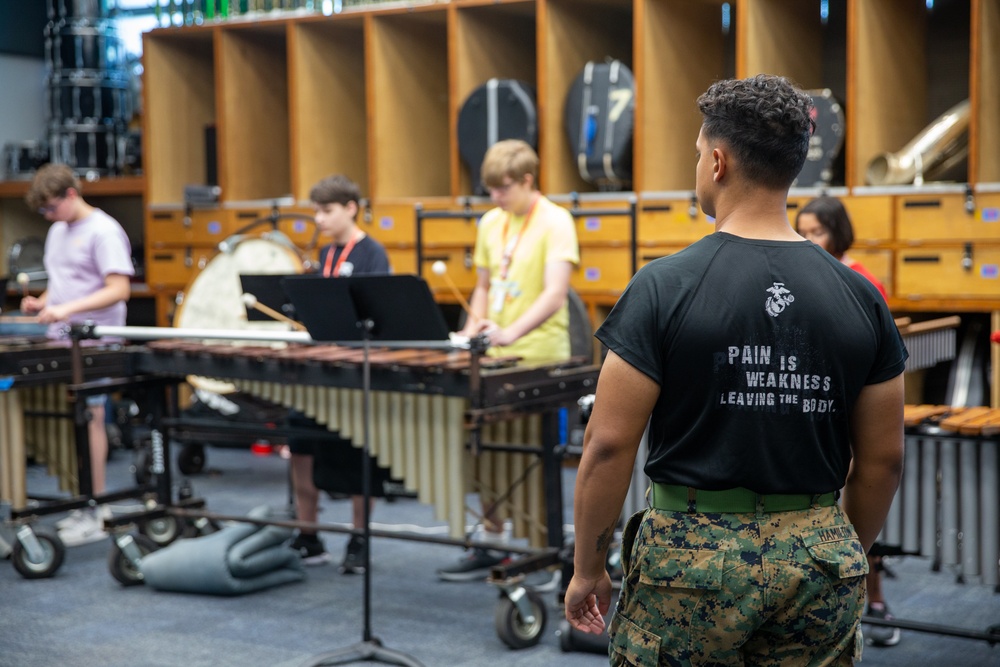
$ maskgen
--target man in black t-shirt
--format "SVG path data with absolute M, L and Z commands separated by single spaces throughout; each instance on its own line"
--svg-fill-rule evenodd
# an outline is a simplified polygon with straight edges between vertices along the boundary
M 389 261 L 384 247 L 358 227 L 356 220 L 360 204 L 360 189 L 352 180 L 342 175 L 332 175 L 318 182 L 310 191 L 317 227 L 323 236 L 331 238 L 332 243 L 320 248 L 318 270 L 321 275 L 332 278 L 366 275 L 382 275 L 390 273 Z M 294 437 L 289 439 L 292 483 L 298 520 L 315 523 L 318 517 L 319 491 L 314 481 L 314 466 L 317 456 L 323 455 L 325 460 L 335 457 L 332 465 L 323 467 L 335 477 L 326 481 L 326 490 L 348 493 L 352 500 L 352 520 L 354 528 L 361 528 L 364 520 L 364 501 L 361 491 L 362 451 L 347 441 L 332 443 L 326 429 L 297 411 L 290 411 L 288 425 L 297 428 L 313 428 L 322 431 L 322 438 Z M 330 556 L 314 530 L 301 530 L 292 543 L 292 548 L 298 551 L 307 565 L 317 565 L 330 561 Z M 348 542 L 340 568 L 343 573 L 359 573 L 364 571 L 366 543 L 361 535 L 353 535 Z M 381 483 L 389 479 L 388 471 L 378 466 L 373 456 L 370 469 L 372 473 L 372 489 L 375 495 L 381 495 Z
M 901 474 L 903 443 L 903 370 L 907 354 L 883 298 L 868 281 L 792 230 L 786 215 L 787 190 L 805 160 L 812 126 L 810 98 L 781 77 L 760 75 L 746 80 L 717 82 L 698 100 L 704 121 L 697 140 L 696 194 L 704 212 L 715 219 L 715 233 L 676 254 L 649 264 L 636 275 L 596 336 L 610 349 L 601 373 L 576 484 L 575 573 L 564 598 L 567 618 L 577 630 L 601 632 L 612 592 L 604 561 L 627 490 L 638 444 L 648 422 L 650 508 L 631 517 L 622 536 L 623 587 L 610 629 L 612 664 L 849 664 L 861 654 L 860 623 L 864 602 L 865 554 L 881 529 Z

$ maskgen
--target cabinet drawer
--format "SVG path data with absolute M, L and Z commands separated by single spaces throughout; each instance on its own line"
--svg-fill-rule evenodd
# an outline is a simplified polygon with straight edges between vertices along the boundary
M 651 200 L 641 202 L 639 207 L 637 241 L 642 244 L 651 244 L 683 241 L 692 242 L 714 232 L 714 222 L 706 217 L 695 200 L 691 199 Z
M 630 205 L 627 201 L 602 202 L 590 204 L 581 201 L 580 207 L 574 215 L 579 245 L 589 245 L 628 244 L 632 234 L 631 226 L 631 219 L 627 212 Z
M 998 203 L 995 195 L 982 195 L 976 202 L 977 206 L 971 213 L 966 210 L 966 197 L 959 193 L 950 194 L 898 196 L 896 203 L 897 229 L 898 239 L 905 241 L 945 240 L 959 241 L 1000 239 L 1000 221 L 996 209 Z
M 189 247 L 182 248 L 152 248 L 147 252 L 146 265 L 146 271 L 147 281 L 150 287 L 155 290 L 169 287 L 178 288 L 183 288 L 189 284 L 195 274 L 207 265 L 211 258 L 215 256 L 218 252 L 215 247 Z
M 424 247 L 432 247 L 463 245 L 474 246 L 477 234 L 479 218 L 487 209 L 477 211 L 473 210 L 470 218 L 425 218 L 422 222 L 422 239 Z
M 384 244 L 415 244 L 415 213 L 413 204 L 392 204 L 381 203 L 372 205 L 370 214 L 371 218 L 371 224 L 362 227 L 375 238 Z
M 839 197 L 851 220 L 856 244 L 862 245 L 868 242 L 883 242 L 893 239 L 893 199 L 891 195 L 857 195 Z M 790 196 L 787 201 L 787 206 L 789 222 L 794 226 L 797 214 L 813 197 Z
M 889 296 L 894 296 L 893 281 L 893 251 L 886 249 L 869 249 L 854 247 L 847 253 L 850 257 L 859 262 L 881 282 Z
M 327 244 L 331 240 L 327 237 L 317 236 L 313 209 L 305 207 L 288 207 L 280 211 L 282 216 L 277 223 L 277 230 L 287 236 L 298 248 L 306 248 L 315 239 L 317 247 Z
M 461 247 L 425 249 L 422 258 L 421 274 L 433 291 L 441 293 L 452 294 L 448 279 L 458 287 L 465 297 L 469 296 L 476 283 L 476 272 L 473 262 L 473 245 Z M 438 261 L 444 262 L 447 270 L 446 275 L 438 276 L 432 270 L 433 264 Z M 394 267 L 395 272 L 401 272 Z
M 626 247 L 596 247 L 580 246 L 580 266 L 571 273 L 571 285 L 579 293 L 612 291 L 618 294 L 623 290 L 631 277 L 631 250 Z
M 184 247 L 192 245 L 216 245 L 231 234 L 231 225 L 228 212 L 218 209 L 197 209 L 187 213 L 181 210 L 173 211 L 151 211 L 147 217 L 147 243 L 156 248 L 169 247 Z
M 637 249 L 637 268 L 640 269 L 647 264 L 656 259 L 663 257 L 669 256 L 684 249 L 687 245 L 651 245 L 649 246 L 641 247 Z
M 417 274 L 416 257 L 416 252 L 414 248 L 387 248 L 386 250 L 389 260 L 391 269 L 394 274 Z
M 971 244 L 962 247 L 908 249 L 896 251 L 896 294 L 901 297 L 918 298 L 922 297 L 991 298 L 1000 297 L 1000 248 L 993 247 L 985 248 Z

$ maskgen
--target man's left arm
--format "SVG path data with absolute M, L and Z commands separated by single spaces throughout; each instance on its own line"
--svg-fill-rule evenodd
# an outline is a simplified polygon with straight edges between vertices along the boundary
M 636 454 L 651 413 L 660 393 L 659 384 L 611 351 L 604 362 L 598 381 L 593 412 L 588 422 L 574 493 L 574 575 L 565 592 L 565 612 L 567 620 L 578 630 L 597 633 L 604 629 L 604 616 L 610 607 L 611 582 L 605 566 L 607 555 L 631 481 Z

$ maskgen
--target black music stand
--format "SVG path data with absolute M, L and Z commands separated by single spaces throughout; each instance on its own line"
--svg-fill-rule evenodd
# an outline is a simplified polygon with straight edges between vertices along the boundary
M 363 578 L 363 637 L 360 643 L 312 657 L 304 666 L 335 665 L 366 661 L 372 661 L 408 667 L 424 667 L 419 661 L 403 653 L 385 647 L 371 632 L 371 547 L 370 502 L 371 495 L 369 434 L 371 382 L 370 351 L 372 341 L 408 346 L 444 347 L 448 340 L 448 328 L 424 279 L 409 275 L 363 276 L 332 279 L 314 276 L 297 276 L 286 278 L 282 284 L 314 340 L 347 344 L 363 343 L 363 420 L 362 464 L 364 508 L 363 536 L 367 545 Z M 357 322 L 353 330 L 345 326 L 351 317 Z M 413 341 L 415 333 L 425 336 L 425 341 Z

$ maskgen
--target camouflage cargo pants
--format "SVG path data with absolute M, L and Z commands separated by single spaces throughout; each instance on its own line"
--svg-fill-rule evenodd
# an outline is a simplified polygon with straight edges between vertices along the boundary
M 647 510 L 630 517 L 622 544 L 623 588 L 609 629 L 611 666 L 760 665 L 851 665 L 860 655 L 862 645 L 860 623 L 865 595 L 864 577 L 868 569 L 863 548 L 840 506 L 771 513 L 708 514 Z

